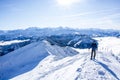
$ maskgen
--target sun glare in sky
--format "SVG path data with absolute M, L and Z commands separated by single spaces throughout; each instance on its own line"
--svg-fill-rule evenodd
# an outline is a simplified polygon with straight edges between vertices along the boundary
M 80 2 L 81 1 L 83 0 L 57 0 L 57 2 L 60 6 L 69 7 L 73 4 L 76 3 Z
M 60 27 L 58 26 L 73 28 L 93 28 L 112 29 L 119 29 L 120 31 L 120 0 L 0 0 L 0 30 L 18 29 L 24 29 L 30 27 L 39 27 L 43 28 L 48 27 Z

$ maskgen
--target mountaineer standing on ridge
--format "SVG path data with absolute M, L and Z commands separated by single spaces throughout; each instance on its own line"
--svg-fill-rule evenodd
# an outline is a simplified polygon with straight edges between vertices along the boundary
M 96 51 L 98 47 L 98 45 L 96 41 L 94 40 L 91 45 L 92 50 L 91 51 L 91 60 L 94 59 L 95 59 L 96 55 Z

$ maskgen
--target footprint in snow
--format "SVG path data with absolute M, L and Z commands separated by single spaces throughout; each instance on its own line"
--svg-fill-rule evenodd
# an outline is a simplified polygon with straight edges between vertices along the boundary
M 105 72 L 101 71 L 98 71 L 98 74 L 103 76 L 104 74 L 105 76 Z
M 111 63 L 112 62 L 108 59 L 104 57 L 102 57 L 103 61 Z
M 80 68 L 79 68 L 75 71 L 80 72 L 83 70 Z

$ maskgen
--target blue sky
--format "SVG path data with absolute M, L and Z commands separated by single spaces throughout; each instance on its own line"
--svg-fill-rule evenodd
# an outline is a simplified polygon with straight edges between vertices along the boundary
M 120 31 L 120 0 L 0 0 L 0 28 L 1 30 L 18 29 L 24 29 L 30 27 L 42 27 L 40 28 L 49 27 L 58 27 L 60 26 L 74 28 L 93 28 L 112 29 L 119 29 Z

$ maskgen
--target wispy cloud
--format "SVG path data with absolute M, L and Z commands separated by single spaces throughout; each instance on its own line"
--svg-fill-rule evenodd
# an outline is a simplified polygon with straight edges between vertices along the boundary
M 115 9 L 111 9 L 107 10 L 109 9 L 106 10 L 94 11 L 87 12 L 81 13 L 70 15 L 62 16 L 65 17 L 76 17 L 83 16 L 90 15 L 103 14 L 110 13 L 111 12 L 120 10 L 120 8 L 113 8 Z M 114 15 L 112 15 L 112 16 L 116 16 Z M 118 15 L 118 14 L 117 13 L 117 15 Z M 111 16 L 111 15 L 110 15 L 110 16 Z
M 120 25 L 120 24 L 115 21 L 117 17 L 118 19 L 120 16 L 120 11 L 119 13 L 120 9 L 120 8 L 113 8 L 115 9 L 106 10 L 94 11 L 88 12 L 77 14 L 64 16 L 63 15 L 64 19 L 71 19 L 71 22 L 75 25 L 73 26 L 77 25 L 75 26 L 80 26 L 80 29 L 82 27 L 86 28 L 90 27 L 94 28 L 98 27 L 99 28 L 105 28 L 103 29 L 111 28 L 111 27 L 115 29 L 119 29 Z M 91 16 L 95 16 L 94 18 L 91 18 Z M 83 18 L 86 17 L 87 16 L 87 18 Z M 97 15 L 102 15 L 100 16 Z M 97 16 L 96 18 L 96 14 Z
M 112 19 L 116 18 L 120 18 L 120 13 L 118 13 L 120 12 L 109 15 L 103 17 L 103 19 L 110 18 L 114 18 Z

